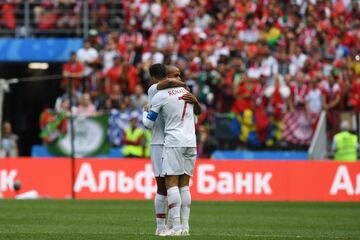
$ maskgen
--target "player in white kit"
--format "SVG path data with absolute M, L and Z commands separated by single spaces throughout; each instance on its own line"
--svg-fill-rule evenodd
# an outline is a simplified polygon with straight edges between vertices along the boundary
M 157 193 L 154 201 L 157 227 L 154 235 L 161 235 L 166 231 L 166 227 L 165 223 L 166 215 L 167 204 L 166 197 L 167 193 L 166 189 L 164 176 L 162 173 L 162 157 L 164 138 L 164 123 L 163 119 L 159 117 L 154 124 L 151 134 L 150 155 L 153 167 L 154 175 L 156 179 L 157 185 Z M 167 67 L 163 64 L 154 64 L 150 67 L 149 72 L 151 77 L 150 84 L 152 84 L 148 91 L 148 102 L 150 103 L 155 94 L 160 90 L 163 89 L 176 86 L 181 86 L 185 87 L 184 83 L 180 81 L 180 78 L 174 75 L 170 75 L 171 79 L 167 79 Z M 171 227 L 171 219 L 170 217 L 167 225 Z M 144 110 L 147 111 L 147 106 L 145 106 Z
M 192 174 L 196 157 L 196 145 L 195 126 L 194 105 L 188 103 L 189 92 L 186 89 L 177 87 L 159 91 L 152 99 L 149 114 L 144 113 L 144 125 L 149 128 L 153 128 L 158 116 L 162 117 L 165 123 L 165 133 L 162 170 L 165 177 L 165 182 L 167 190 L 168 205 L 173 221 L 173 228 L 164 235 L 189 235 L 189 226 L 188 222 L 190 211 L 191 198 L 189 190 L 189 181 Z M 180 211 L 181 215 L 182 225 L 180 223 Z M 183 100 L 183 95 L 187 100 Z M 198 102 L 196 105 L 199 106 Z

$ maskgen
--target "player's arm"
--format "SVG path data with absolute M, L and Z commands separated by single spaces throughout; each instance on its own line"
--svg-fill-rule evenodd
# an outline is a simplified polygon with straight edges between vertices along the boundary
M 199 102 L 196 97 L 192 94 L 191 93 L 187 93 L 183 95 L 182 98 L 185 102 L 189 103 L 194 104 L 194 114 L 199 115 L 201 114 L 202 110 Z
M 156 94 L 152 100 L 151 99 L 150 108 L 147 112 L 144 108 L 143 117 L 143 123 L 146 128 L 151 129 L 152 129 L 157 118 L 163 103 L 163 102 L 159 94 Z
M 168 78 L 168 79 L 160 81 L 157 85 L 157 90 L 161 90 L 169 88 L 178 87 L 182 87 L 187 88 L 187 86 L 184 82 L 177 80 L 174 78 Z

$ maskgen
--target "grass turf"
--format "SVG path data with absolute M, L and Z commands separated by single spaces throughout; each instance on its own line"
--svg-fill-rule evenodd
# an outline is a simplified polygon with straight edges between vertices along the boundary
M 193 202 L 191 213 L 191 236 L 185 239 L 218 239 L 222 240 L 229 239 L 360 239 L 360 203 L 302 203 L 250 202 Z M 118 240 L 127 239 L 160 239 L 153 235 L 155 230 L 154 214 L 152 201 L 82 201 L 64 200 L 60 201 L 50 200 L 19 201 L 11 200 L 1 200 L 0 205 L 0 239 L 34 239 L 38 240 L 45 239 L 82 239 L 91 240 L 114 239 Z

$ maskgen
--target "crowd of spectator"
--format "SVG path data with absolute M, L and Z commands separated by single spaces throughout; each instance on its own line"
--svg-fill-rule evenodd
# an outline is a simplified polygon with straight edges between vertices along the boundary
M 1 27 L 8 30 L 16 30 L 16 36 L 42 36 L 56 33 L 57 36 L 62 36 L 81 35 L 84 24 L 83 20 L 85 15 L 87 23 L 90 27 L 98 26 L 100 31 L 109 28 L 119 28 L 122 17 L 122 6 L 121 1 L 109 0 L 102 1 L 90 0 L 85 1 L 81 0 L 29 0 L 25 1 L 19 0 L 7 0 L 1 2 L 0 8 L 1 20 Z
M 104 13 L 104 18 L 97 17 L 98 21 L 96 27 L 89 32 L 89 38 L 84 40 L 84 46 L 71 56 L 69 62 L 64 65 L 64 79 L 62 85 L 65 92 L 70 77 L 73 81 L 73 98 L 77 106 L 75 111 L 76 115 L 90 116 L 98 112 L 110 112 L 115 109 L 120 113 L 141 109 L 146 100 L 144 93 L 148 88 L 149 77 L 148 68 L 153 63 L 175 64 L 182 70 L 182 77 L 203 106 L 204 112 L 200 119 L 199 125 L 208 126 L 210 112 L 233 113 L 240 126 L 237 132 L 242 142 L 263 146 L 284 140 L 299 144 L 308 144 L 321 111 L 327 111 L 332 135 L 336 132 L 339 125 L 339 112 L 346 110 L 360 110 L 360 5 L 359 1 L 341 0 L 289 0 L 285 1 L 265 0 L 251 1 L 237 0 L 199 0 L 195 1 L 185 0 L 149 0 L 135 1 L 123 0 L 121 4 L 122 14 L 120 31 L 110 31 L 107 27 L 112 16 Z M 201 128 L 202 136 L 209 136 L 207 128 Z M 67 92 L 62 99 L 68 102 Z

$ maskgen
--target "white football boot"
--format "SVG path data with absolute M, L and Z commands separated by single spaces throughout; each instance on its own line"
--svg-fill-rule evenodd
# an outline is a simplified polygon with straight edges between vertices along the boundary
M 165 233 L 158 236 L 182 236 L 182 231 L 180 228 L 179 230 L 170 229 L 168 230 L 167 230 L 164 232 Z
M 160 229 L 157 228 L 155 232 L 155 235 L 158 236 L 166 236 L 163 234 L 166 234 L 167 229 L 166 228 Z
M 184 228 L 183 230 L 182 228 L 182 236 L 189 236 L 190 234 L 189 233 L 189 229 L 188 228 Z

